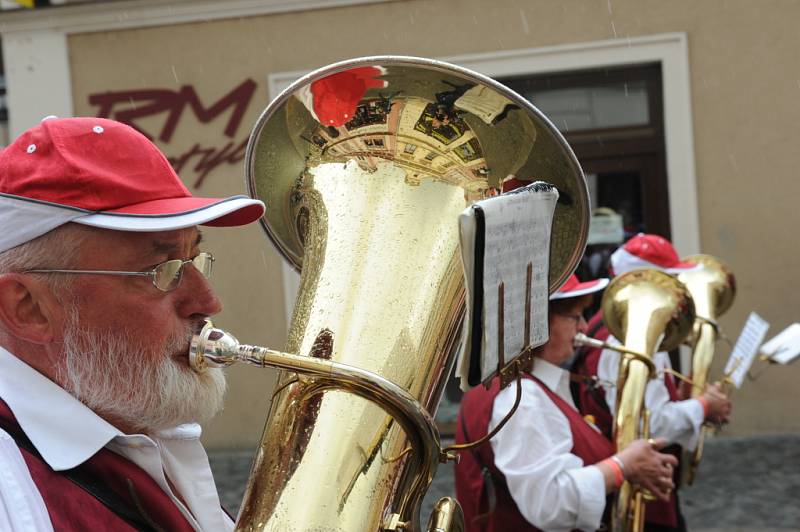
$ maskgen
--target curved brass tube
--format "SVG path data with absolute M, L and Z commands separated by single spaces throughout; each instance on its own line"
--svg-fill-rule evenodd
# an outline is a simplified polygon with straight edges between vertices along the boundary
M 197 372 L 202 372 L 208 367 L 225 367 L 237 362 L 291 371 L 315 379 L 311 387 L 305 391 L 305 396 L 309 397 L 330 389 L 344 390 L 375 403 L 390 415 L 404 430 L 413 450 L 410 454 L 417 463 L 416 474 L 408 489 L 404 491 L 397 512 L 389 519 L 394 519 L 396 528 L 415 528 L 419 520 L 419 509 L 425 493 L 432 480 L 440 459 L 448 459 L 441 452 L 439 433 L 434 421 L 424 408 L 404 389 L 381 376 L 366 370 L 333 361 L 277 351 L 263 347 L 241 344 L 231 335 L 220 329 L 214 328 L 211 320 L 206 320 L 206 325 L 192 340 L 189 355 L 190 366 Z
M 602 303 L 602 312 L 609 331 L 623 343 L 623 347 L 606 346 L 625 353 L 621 361 L 618 376 L 613 438 L 619 452 L 636 439 L 649 436 L 649 415 L 644 403 L 646 384 L 656 373 L 652 358 L 655 351 L 672 349 L 681 343 L 690 330 L 695 317 L 694 304 L 688 291 L 674 277 L 656 270 L 633 270 L 615 278 L 606 289 Z M 626 480 L 616 495 L 612 510 L 611 531 L 626 532 L 643 530 L 645 510 L 643 506 L 648 499 L 648 493 Z
M 714 358 L 716 342 L 721 330 L 716 320 L 729 309 L 735 298 L 735 279 L 731 270 L 719 259 L 710 255 L 691 255 L 682 260 L 702 265 L 700 269 L 683 272 L 677 277 L 691 293 L 696 306 L 697 314 L 691 335 L 692 359 L 692 378 L 695 385 L 692 389 L 691 397 L 695 398 L 704 393 L 706 385 L 709 381 L 709 372 Z M 701 460 L 706 436 L 714 433 L 713 425 L 703 424 L 696 449 L 692 452 L 687 452 L 688 464 L 684 471 L 684 482 L 688 485 L 692 485 Z
M 597 348 L 613 350 L 624 354 L 635 360 L 642 362 L 647 366 L 650 372 L 650 378 L 656 377 L 656 369 L 652 359 L 646 355 L 621 345 L 613 345 L 588 336 L 582 333 L 577 333 L 573 339 L 573 343 L 575 347 L 585 346 Z
M 428 524 L 427 530 L 430 532 L 464 532 L 466 529 L 464 519 L 463 512 L 458 502 L 454 499 L 450 497 L 442 497 L 436 504 Z
M 248 193 L 272 206 L 260 221 L 269 240 L 301 275 L 284 351 L 362 368 L 403 388 L 429 413 L 434 413 L 455 362 L 464 306 L 464 274 L 459 254 L 458 216 L 474 202 L 496 195 L 508 177 L 524 182 L 543 178 L 558 188 L 560 199 L 555 208 L 550 248 L 548 284 L 553 291 L 569 277 L 582 256 L 587 236 L 590 203 L 585 180 L 576 157 L 555 127 L 524 98 L 489 78 L 453 65 L 421 58 L 381 56 L 346 60 L 312 72 L 285 89 L 262 113 L 251 132 L 244 159 Z M 272 402 L 266 427 L 256 450 L 236 529 L 260 532 L 418 529 L 409 508 L 419 496 L 405 493 L 430 473 L 414 471 L 420 451 L 433 460 L 433 452 L 414 449 L 414 458 L 404 455 L 408 435 L 372 400 L 314 383 L 322 376 L 310 376 L 282 389 Z M 329 331 L 328 348 L 315 350 L 321 331 Z M 279 386 L 294 378 L 283 374 Z M 317 394 L 308 400 L 309 389 Z

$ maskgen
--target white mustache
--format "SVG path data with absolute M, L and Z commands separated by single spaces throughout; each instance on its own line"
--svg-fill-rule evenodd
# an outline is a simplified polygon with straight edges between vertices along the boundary
M 189 422 L 203 422 L 214 416 L 222 407 L 226 386 L 224 374 L 219 370 L 207 372 L 201 375 L 190 371 L 182 362 L 172 358 L 177 353 L 187 353 L 195 325 L 189 325 L 183 330 L 171 335 L 159 346 L 147 343 L 147 338 L 134 337 L 129 331 L 113 329 L 100 330 L 81 327 L 78 309 L 72 308 L 69 313 L 61 360 L 57 365 L 57 381 L 72 395 L 102 416 L 121 420 L 137 431 L 147 433 Z

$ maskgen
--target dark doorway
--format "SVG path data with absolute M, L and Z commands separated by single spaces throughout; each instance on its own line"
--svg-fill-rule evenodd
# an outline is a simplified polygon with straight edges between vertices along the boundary
M 671 239 L 665 154 L 661 67 L 658 63 L 626 67 L 605 68 L 578 72 L 509 78 L 500 80 L 537 106 L 558 128 L 572 147 L 585 172 L 591 196 L 593 212 L 610 210 L 622 219 L 622 240 L 640 232 L 655 233 Z M 586 254 L 577 274 L 585 279 L 605 275 L 608 256 L 622 241 L 594 241 L 591 234 Z

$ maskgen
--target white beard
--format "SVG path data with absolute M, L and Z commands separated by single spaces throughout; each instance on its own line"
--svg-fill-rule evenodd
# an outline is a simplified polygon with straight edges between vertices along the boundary
M 66 390 L 89 408 L 107 419 L 120 420 L 136 432 L 150 433 L 190 422 L 201 423 L 210 419 L 222 409 L 226 386 L 225 374 L 220 369 L 212 368 L 201 374 L 196 373 L 170 356 L 178 350 L 187 347 L 192 332 L 189 328 L 182 334 L 168 339 L 160 349 L 140 347 L 141 343 L 125 331 L 81 328 L 79 312 L 74 307 L 70 310 L 63 346 L 63 357 L 56 368 L 56 379 Z

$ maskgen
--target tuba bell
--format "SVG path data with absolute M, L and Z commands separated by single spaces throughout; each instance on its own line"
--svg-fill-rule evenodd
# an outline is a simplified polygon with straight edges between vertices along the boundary
M 585 248 L 589 207 L 586 183 L 574 154 L 554 126 L 525 99 L 490 78 L 437 60 L 384 56 L 350 60 L 325 67 L 300 79 L 275 99 L 257 120 L 246 150 L 246 177 L 250 194 L 269 205 L 261 226 L 280 253 L 302 274 L 285 353 L 240 344 L 211 327 L 192 343 L 196 360 L 223 366 L 236 359 L 283 369 L 250 474 L 236 529 L 274 531 L 347 531 L 418 530 L 421 499 L 431 481 L 438 461 L 453 458 L 441 453 L 433 417 L 453 366 L 463 313 L 464 289 L 458 250 L 458 216 L 470 203 L 497 193 L 507 178 L 548 181 L 558 188 L 560 197 L 553 220 L 549 283 L 551 292 L 564 283 L 576 266 Z M 453 500 L 439 503 L 428 530 L 457 530 L 459 509 Z
M 729 309 L 735 297 L 735 278 L 730 269 L 719 259 L 713 256 L 700 254 L 687 257 L 683 260 L 701 265 L 698 269 L 683 272 L 677 277 L 687 288 L 692 295 L 697 314 L 690 338 L 692 350 L 692 398 L 702 395 L 708 382 L 708 374 L 713 360 L 718 331 L 717 319 Z M 688 486 L 693 483 L 697 469 L 702 458 L 705 437 L 710 429 L 704 425 L 699 436 L 697 447 L 691 454 L 684 475 L 684 481 Z
M 656 376 L 653 355 L 660 350 L 668 351 L 677 347 L 689 333 L 695 318 L 694 304 L 690 294 L 680 282 L 668 274 L 655 270 L 634 270 L 612 279 L 605 291 L 601 305 L 605 322 L 611 334 L 622 342 L 620 368 L 617 385 L 616 412 L 614 419 L 613 438 L 619 452 L 636 439 L 649 437 L 649 413 L 644 406 L 645 389 L 648 381 Z M 645 512 L 644 506 L 649 494 L 625 481 L 616 496 L 612 510 L 612 531 L 643 531 Z

